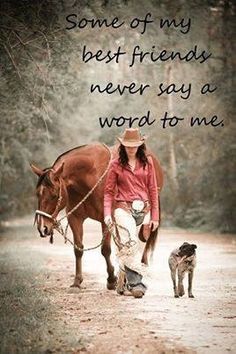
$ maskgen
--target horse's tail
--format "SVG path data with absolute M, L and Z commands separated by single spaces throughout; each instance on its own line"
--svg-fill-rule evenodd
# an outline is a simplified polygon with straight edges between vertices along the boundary
M 142 257 L 142 258 L 141 262 L 148 265 L 149 262 L 147 261 L 151 258 L 152 258 L 155 248 L 158 236 L 158 234 L 159 226 L 156 230 L 151 232 L 149 237 L 146 243 Z M 159 224 L 160 226 L 161 218 L 161 213 L 160 202 L 160 198 L 158 198 L 159 208 Z M 142 228 L 140 231 L 141 231 L 142 234 Z
M 141 262 L 147 265 L 148 265 L 150 257 L 151 259 L 154 251 L 157 239 L 158 233 L 158 229 L 154 230 L 156 231 L 152 231 L 147 241 L 146 242 Z

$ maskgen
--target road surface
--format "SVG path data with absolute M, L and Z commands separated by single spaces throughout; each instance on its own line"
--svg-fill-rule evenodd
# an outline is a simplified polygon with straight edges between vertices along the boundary
M 82 352 L 106 354 L 167 353 L 236 353 L 235 337 L 236 329 L 235 287 L 236 283 L 236 236 L 228 235 L 206 234 L 175 229 L 161 229 L 148 280 L 148 291 L 143 299 L 138 299 L 128 296 L 120 296 L 114 291 L 106 290 L 106 276 L 105 262 L 99 249 L 85 253 L 83 260 L 84 281 L 82 289 L 70 288 L 74 274 L 74 258 L 72 246 L 64 243 L 62 237 L 57 234 L 53 245 L 49 244 L 48 239 L 41 239 L 33 227 L 31 217 L 12 221 L 0 236 L 0 304 L 0 353 L 8 354 L 15 353 L 78 353 Z M 194 299 L 189 299 L 186 295 L 182 298 L 174 299 L 167 260 L 171 250 L 181 245 L 185 241 L 197 244 L 197 264 L 193 286 Z M 85 247 L 98 244 L 101 237 L 99 224 L 89 219 L 85 226 Z

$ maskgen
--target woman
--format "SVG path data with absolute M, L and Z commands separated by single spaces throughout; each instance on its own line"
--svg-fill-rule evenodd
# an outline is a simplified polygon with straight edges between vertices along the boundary
M 141 280 L 145 274 L 145 265 L 141 263 L 141 258 L 138 251 L 138 246 L 137 227 L 143 224 L 153 231 L 159 226 L 158 192 L 154 167 L 151 157 L 146 156 L 145 138 L 141 137 L 138 129 L 126 129 L 122 137 L 118 139 L 120 143 L 119 150 L 119 157 L 112 162 L 107 176 L 104 195 L 104 221 L 110 227 L 115 225 L 119 232 L 119 243 L 117 249 L 117 254 L 120 270 L 120 275 L 125 273 L 126 283 L 126 287 L 135 298 L 141 297 L 145 294 L 146 286 Z M 123 293 L 122 289 L 118 288 L 118 293 Z

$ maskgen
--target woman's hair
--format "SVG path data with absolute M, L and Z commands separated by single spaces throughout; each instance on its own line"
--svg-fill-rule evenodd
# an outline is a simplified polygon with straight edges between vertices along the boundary
M 138 147 L 138 149 L 136 153 L 136 156 L 143 166 L 144 169 L 145 167 L 148 162 L 148 160 L 146 154 L 146 146 L 147 145 L 143 144 L 142 145 Z M 124 167 L 128 165 L 128 157 L 125 148 L 125 146 L 121 144 L 119 148 L 119 160 L 120 164 Z

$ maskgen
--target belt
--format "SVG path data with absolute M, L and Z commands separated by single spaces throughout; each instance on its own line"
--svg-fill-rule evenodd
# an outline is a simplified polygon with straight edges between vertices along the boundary
M 114 204 L 114 209 L 119 208 L 121 208 L 129 212 L 131 212 L 132 202 L 128 201 L 115 201 Z M 150 209 L 150 205 L 149 201 L 145 201 L 144 203 L 144 207 L 142 211 L 142 212 L 146 213 L 145 214 L 149 212 L 151 208 Z

